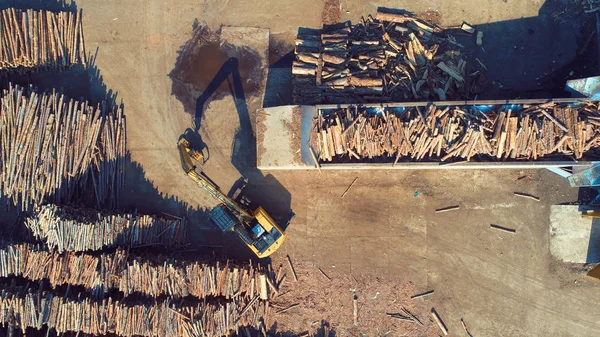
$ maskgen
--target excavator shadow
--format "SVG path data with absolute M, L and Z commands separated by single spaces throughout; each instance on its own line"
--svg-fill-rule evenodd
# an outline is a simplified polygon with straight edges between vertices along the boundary
M 186 111 L 192 115 L 193 125 L 181 136 L 187 139 L 192 147 L 205 153 L 210 153 L 200 134 L 203 119 L 211 101 L 218 100 L 229 95 L 234 99 L 231 108 L 236 110 L 239 121 L 239 126 L 235 133 L 231 147 L 231 163 L 240 173 L 241 177 L 230 189 L 228 196 L 252 211 L 261 205 L 284 231 L 293 215 L 291 208 L 291 194 L 271 175 L 264 175 L 256 168 L 256 139 L 253 129 L 253 115 L 246 99 L 255 95 L 260 96 L 265 89 L 259 85 L 260 79 L 256 77 L 261 64 L 261 55 L 251 47 L 234 45 L 219 40 L 219 31 L 214 32 L 204 26 L 194 23 L 192 37 L 181 46 L 174 68 L 169 75 L 173 82 L 172 92 L 182 103 Z M 206 74 L 215 74 L 212 78 Z M 210 114 L 218 112 L 210 110 Z
M 125 188 L 122 193 L 121 204 L 122 209 L 136 209 L 142 214 L 172 215 L 178 217 L 185 217 L 188 224 L 189 245 L 180 250 L 187 255 L 202 257 L 213 256 L 217 258 L 232 258 L 240 261 L 253 259 L 257 257 L 232 233 L 224 233 L 211 224 L 208 215 L 209 209 L 192 206 L 175 196 L 160 192 L 153 182 L 148 179 L 142 166 L 138 163 L 127 159 L 127 172 Z

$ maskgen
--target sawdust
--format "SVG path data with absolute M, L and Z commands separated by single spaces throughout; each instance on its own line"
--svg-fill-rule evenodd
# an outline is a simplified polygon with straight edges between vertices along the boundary
M 257 157 L 257 163 L 260 163 L 262 156 L 266 149 L 264 146 L 264 135 L 267 129 L 267 128 L 264 122 L 266 118 L 266 112 L 262 109 L 256 110 L 256 128 L 255 126 L 256 131 Z
M 295 282 L 292 275 L 288 272 L 279 291 L 280 293 L 272 303 L 272 313 L 268 319 L 268 326 L 276 326 L 278 330 L 296 332 L 313 331 L 325 322 L 334 330 L 337 336 L 396 336 L 400 335 L 413 336 L 438 336 L 438 328 L 430 318 L 430 308 L 420 299 L 411 300 L 410 296 L 417 293 L 414 283 L 399 283 L 386 277 L 375 275 L 364 275 L 358 276 L 333 273 L 327 275 L 331 280 L 327 279 L 316 266 L 297 262 L 294 266 L 300 282 Z M 416 322 L 406 321 L 387 316 L 386 313 L 400 313 L 403 306 L 422 322 L 423 326 Z M 358 298 L 358 325 L 353 324 L 353 298 L 356 294 Z M 299 305 L 279 315 L 277 311 L 287 308 L 294 304 Z
M 284 126 L 287 130 L 290 136 L 291 140 L 290 144 L 290 148 L 293 154 L 293 163 L 301 163 L 301 126 L 302 112 L 301 107 L 297 106 L 292 109 L 292 121 L 290 122 L 284 121 Z
M 333 24 L 339 22 L 340 18 L 340 11 L 341 9 L 339 0 L 324 0 L 324 6 L 322 12 L 322 24 Z

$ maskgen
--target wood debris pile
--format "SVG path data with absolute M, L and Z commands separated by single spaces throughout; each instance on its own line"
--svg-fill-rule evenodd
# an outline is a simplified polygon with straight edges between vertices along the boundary
M 481 106 L 456 106 L 438 107 L 434 105 L 397 108 L 359 108 L 355 106 L 336 110 L 326 115 L 320 114 L 314 120 L 314 125 L 311 135 L 311 143 L 321 161 L 367 160 L 396 161 L 461 161 L 536 160 L 551 156 L 564 156 L 580 159 L 585 155 L 593 155 L 600 145 L 600 107 L 598 102 L 575 105 L 552 103 L 545 104 Z
M 0 11 L 0 69 L 12 69 L 20 67 L 43 69 L 62 70 L 74 64 L 85 64 L 86 60 L 82 22 L 82 12 L 54 12 L 43 10 L 24 10 L 8 8 Z
M 102 213 L 92 209 L 71 207 L 67 206 L 45 205 L 36 209 L 33 216 L 26 219 L 25 223 L 27 228 L 31 230 L 34 237 L 45 242 L 49 249 L 60 252 L 67 251 L 92 251 L 119 246 L 123 247 L 160 246 L 168 248 L 180 247 L 188 243 L 187 236 L 187 225 L 184 218 L 168 219 L 154 216 L 133 214 L 118 214 Z
M 269 298 L 274 296 L 283 279 L 280 272 L 276 273 L 270 269 L 266 270 L 258 265 L 238 265 L 217 262 L 205 263 L 181 261 L 176 260 L 150 261 L 146 258 L 128 255 L 125 250 L 117 249 L 114 253 L 104 254 L 75 253 L 71 252 L 61 253 L 50 252 L 30 244 L 5 244 L 0 250 L 0 277 L 9 277 L 18 276 L 35 282 L 45 280 L 54 288 L 64 285 L 81 286 L 97 295 L 117 290 L 126 295 L 139 294 L 151 297 L 168 296 L 174 298 L 192 296 L 201 299 L 208 297 L 239 298 L 252 298 L 260 295 L 261 288 L 269 286 L 272 291 L 267 290 Z M 266 275 L 264 281 L 260 275 Z M 269 285 L 260 283 L 266 281 Z
M 75 101 L 55 92 L 40 94 L 12 85 L 9 89 L 3 91 L 0 100 L 0 193 L 12 199 L 15 204 L 21 204 L 21 209 L 28 209 L 45 201 L 51 201 L 58 204 L 72 200 L 80 194 L 83 187 L 93 184 L 94 195 L 98 205 L 113 207 L 119 200 L 120 190 L 124 184 L 124 168 L 126 151 L 125 134 L 125 118 L 121 109 L 107 107 L 105 103 L 95 108 L 86 102 Z
M 211 303 L 164 300 L 133 301 L 129 299 L 117 300 L 110 298 L 99 300 L 92 299 L 82 296 L 61 297 L 50 292 L 41 291 L 30 288 L 21 288 L 4 285 L 0 300 L 0 325 L 12 324 L 18 329 L 31 328 L 39 330 L 43 328 L 54 329 L 57 333 L 72 332 L 80 332 L 94 335 L 111 334 L 127 337 L 136 336 L 159 337 L 211 337 L 226 336 L 237 330 L 242 326 L 251 324 L 256 325 L 254 315 L 247 314 L 251 311 L 262 313 L 266 311 L 266 302 L 236 299 L 220 303 Z
M 341 103 L 356 103 L 390 101 L 419 101 L 468 99 L 482 86 L 478 83 L 483 80 L 483 64 L 473 63 L 470 70 L 460 51 L 463 46 L 459 44 L 450 32 L 420 19 L 408 12 L 385 12 L 380 9 L 375 18 L 370 15 L 356 24 L 348 22 L 331 25 L 324 25 L 322 29 L 300 29 L 296 40 L 295 57 L 292 70 L 294 85 L 294 96 L 297 104 Z

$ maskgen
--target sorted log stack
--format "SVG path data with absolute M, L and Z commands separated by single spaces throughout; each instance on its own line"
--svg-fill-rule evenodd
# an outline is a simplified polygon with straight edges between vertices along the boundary
M 261 295 L 260 279 L 263 274 L 275 288 L 280 285 L 281 279 L 277 280 L 274 273 L 265 273 L 259 265 L 237 265 L 217 262 L 205 263 L 172 260 L 162 261 L 151 261 L 146 257 L 128 255 L 125 250 L 118 249 L 113 253 L 100 255 L 96 254 L 67 252 L 62 254 L 51 252 L 30 244 L 6 244 L 0 250 L 0 277 L 22 277 L 35 282 L 46 279 L 53 289 L 63 285 L 82 286 L 97 296 L 117 289 L 126 296 L 140 294 L 150 297 L 168 296 L 174 298 L 181 298 L 191 296 L 201 299 L 208 297 L 233 298 L 252 298 Z M 268 298 L 275 297 L 276 291 L 267 293 Z
M 63 285 L 73 285 L 85 287 L 95 295 L 100 295 L 116 287 L 119 281 L 117 277 L 119 272 L 126 268 L 127 262 L 127 255 L 125 251 L 117 249 L 116 253 L 97 255 L 68 253 L 61 254 L 50 252 L 38 246 L 27 244 L 6 244 L 0 250 L 0 277 L 22 277 L 32 281 L 40 281 L 46 279 L 53 288 Z
M 391 101 L 418 101 L 467 99 L 480 89 L 478 85 L 484 69 L 481 64 L 472 62 L 473 71 L 468 71 L 467 64 L 460 51 L 462 47 L 451 34 L 451 30 L 446 30 L 426 22 L 407 12 L 401 14 L 384 12 L 380 8 L 375 19 L 370 15 L 356 24 L 347 22 L 331 25 L 324 25 L 322 29 L 301 28 L 296 39 L 295 56 L 292 71 L 294 78 L 294 95 L 297 104 L 342 103 L 357 103 Z
M 321 161 L 367 160 L 390 161 L 459 161 L 538 160 L 551 155 L 572 157 L 576 159 L 596 153 L 600 144 L 600 110 L 599 101 L 576 105 L 552 103 L 530 105 L 499 105 L 484 113 L 476 106 L 454 106 L 438 107 L 432 104 L 426 107 L 384 108 L 367 109 L 354 107 L 335 110 L 325 115 L 321 112 L 314 120 L 311 143 Z
M 86 60 L 82 22 L 82 12 L 53 12 L 42 10 L 21 10 L 13 8 L 8 8 L 0 11 L 0 70 L 7 69 L 15 69 L 20 67 L 42 69 L 62 70 L 74 64 L 85 64 Z
M 119 214 L 102 213 L 92 209 L 71 207 L 67 206 L 45 205 L 36 209 L 33 216 L 25 219 L 26 227 L 32 231 L 34 237 L 45 242 L 49 249 L 60 252 L 67 251 L 92 251 L 121 246 L 125 246 L 134 248 L 144 246 L 160 246 L 168 248 L 180 247 L 188 243 L 187 236 L 187 225 L 184 218 L 168 219 L 146 215 L 139 215 L 135 213 Z
M 255 325 L 267 309 L 264 301 L 245 301 L 237 299 L 218 304 L 201 302 L 189 303 L 174 302 L 170 298 L 163 301 L 152 300 L 141 303 L 132 303 L 130 299 L 118 300 L 110 298 L 99 300 L 90 299 L 80 294 L 76 297 L 61 297 L 50 293 L 31 289 L 4 286 L 0 298 L 0 325 L 6 326 L 14 317 L 16 328 L 55 329 L 57 333 L 78 332 L 95 335 L 112 334 L 127 337 L 136 336 L 159 337 L 211 337 L 226 336 L 246 325 Z M 242 313 L 245 306 L 251 309 Z M 249 315 L 250 311 L 257 315 Z
M 121 189 L 124 184 L 124 170 L 126 150 L 125 135 L 125 118 L 120 108 L 109 108 L 105 103 L 95 108 L 84 102 L 70 100 L 55 92 L 48 94 L 40 94 L 15 86 L 3 91 L 0 101 L 0 192 L 12 199 L 16 206 L 20 204 L 25 211 L 48 200 L 58 204 L 68 202 L 81 194 L 84 187 L 93 183 L 97 205 L 112 208 L 118 204 Z

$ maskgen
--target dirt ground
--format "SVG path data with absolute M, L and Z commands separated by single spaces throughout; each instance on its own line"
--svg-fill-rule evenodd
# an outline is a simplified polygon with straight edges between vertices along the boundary
M 250 165 L 233 166 L 234 136 L 241 126 L 234 99 L 226 93 L 222 99 L 209 101 L 199 133 L 211 152 L 205 172 L 226 191 L 243 175 L 249 179 L 248 194 L 269 211 L 284 218 L 296 213 L 286 230 L 287 240 L 271 261 L 281 265 L 288 253 L 297 264 L 301 275 L 294 293 L 280 296 L 279 307 L 299 302 L 299 307 L 270 318 L 269 325 L 297 333 L 313 330 L 323 320 L 337 336 L 425 336 L 441 334 L 430 318 L 434 306 L 447 325 L 451 336 L 466 336 L 459 321 L 463 318 L 473 336 L 596 336 L 600 328 L 600 284 L 585 278 L 576 268 L 553 261 L 549 252 L 549 205 L 576 201 L 579 193 L 563 179 L 545 170 L 383 171 L 329 172 L 259 172 Z M 182 47 L 191 40 L 195 20 L 215 30 L 221 25 L 269 28 L 271 36 L 271 58 L 276 59 L 289 51 L 298 27 L 318 27 L 323 17 L 358 20 L 362 15 L 376 12 L 377 5 L 419 11 L 437 10 L 441 13 L 440 22 L 445 25 L 460 24 L 464 19 L 472 24 L 489 24 L 490 34 L 513 36 L 515 48 L 504 52 L 489 45 L 491 51 L 484 62 L 515 63 L 518 70 L 536 67 L 527 81 L 535 92 L 538 76 L 547 76 L 572 61 L 579 45 L 571 38 L 561 38 L 573 29 L 565 23 L 564 31 L 542 32 L 543 22 L 534 21 L 540 12 L 561 4 L 560 0 L 446 1 L 339 1 L 340 13 L 330 13 L 332 1 L 179 0 L 161 1 L 78 0 L 76 5 L 84 10 L 84 26 L 87 48 L 96 52 L 100 81 L 124 103 L 127 117 L 128 145 L 131 155 L 124 205 L 149 213 L 166 212 L 187 216 L 192 224 L 193 239 L 199 250 L 241 259 L 251 258 L 250 252 L 231 236 L 219 234 L 206 220 L 206 210 L 216 203 L 198 188 L 182 173 L 175 142 L 194 120 L 173 91 L 172 72 Z M 535 53 L 547 55 L 547 59 L 521 58 L 518 50 L 544 35 L 557 35 L 556 44 Z M 392 321 L 385 313 L 398 311 L 401 304 L 422 320 L 426 327 L 418 328 L 412 323 Z M 251 118 L 263 100 L 258 92 L 244 97 Z M 360 300 L 358 326 L 352 324 L 352 288 Z M 541 196 L 541 202 L 513 197 L 515 190 Z M 515 234 L 500 232 L 489 227 L 493 223 L 517 229 Z M 435 289 L 434 295 L 410 301 L 409 295 Z M 459 204 L 459 211 L 436 214 L 434 209 Z M 518 77 L 499 79 L 502 86 L 521 84 Z M 496 75 L 503 76 L 507 69 L 487 65 Z M 356 176 L 358 180 L 344 198 L 340 196 Z M 561 21 L 566 12 L 555 11 L 551 17 Z M 333 279 L 327 282 L 318 271 L 319 267 Z M 288 274 L 286 286 L 293 286 Z M 322 13 L 326 2 L 328 13 Z

